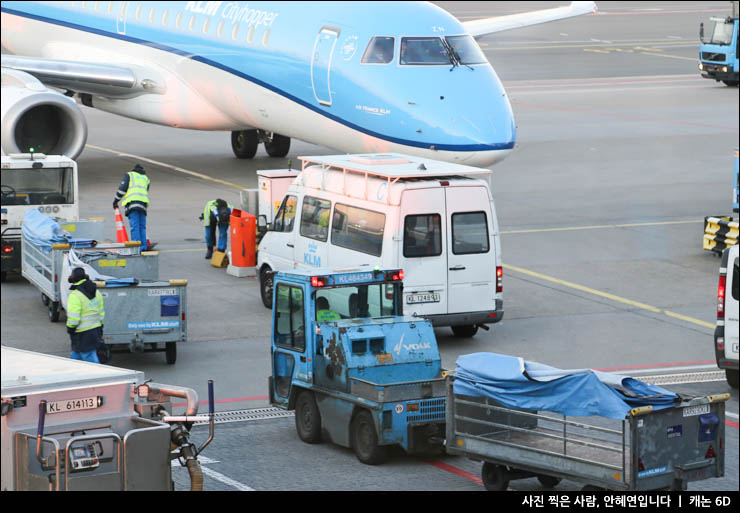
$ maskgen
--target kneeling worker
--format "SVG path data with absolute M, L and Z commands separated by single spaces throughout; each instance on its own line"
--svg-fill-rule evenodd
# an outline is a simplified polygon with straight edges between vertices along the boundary
M 72 350 L 70 354 L 70 358 L 89 362 L 100 363 L 96 352 L 102 343 L 102 338 L 104 318 L 104 310 L 103 297 L 95 285 L 86 274 L 83 268 L 78 267 L 73 270 L 68 279 L 72 285 L 67 305 L 67 331 L 70 336 Z
M 225 252 L 227 243 L 228 231 L 232 206 L 227 204 L 223 199 L 216 199 L 206 203 L 204 210 L 199 219 L 203 220 L 205 229 L 205 236 L 207 251 L 205 258 L 209 259 L 213 256 L 213 251 L 216 235 L 216 226 L 218 226 L 218 239 L 217 250 L 221 252 Z

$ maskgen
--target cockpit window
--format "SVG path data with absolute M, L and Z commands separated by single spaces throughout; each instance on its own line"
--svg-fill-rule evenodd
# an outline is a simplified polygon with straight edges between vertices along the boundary
M 446 40 L 452 48 L 463 65 L 487 63 L 487 59 L 480 49 L 478 45 L 470 35 L 461 35 L 459 36 L 450 36 L 446 37 Z
M 439 37 L 405 37 L 401 39 L 400 65 L 449 65 L 451 61 L 450 57 L 442 41 Z
M 362 58 L 362 64 L 386 64 L 392 62 L 394 55 L 394 38 L 392 37 L 378 36 L 371 39 Z

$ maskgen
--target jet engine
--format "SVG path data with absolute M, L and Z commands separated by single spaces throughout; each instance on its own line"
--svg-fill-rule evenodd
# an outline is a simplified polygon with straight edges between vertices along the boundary
M 82 151 L 85 145 L 87 136 L 87 126 L 85 118 L 77 104 L 73 99 L 43 85 L 38 79 L 27 73 L 7 68 L 2 68 L 2 124 L 0 134 L 2 154 L 35 152 L 53 155 L 63 155 L 75 159 Z

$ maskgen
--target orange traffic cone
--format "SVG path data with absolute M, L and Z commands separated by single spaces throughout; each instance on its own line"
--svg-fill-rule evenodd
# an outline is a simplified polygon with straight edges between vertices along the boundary
M 118 243 L 129 242 L 127 231 L 123 221 L 122 216 L 118 207 L 115 207 L 115 213 L 116 235 Z

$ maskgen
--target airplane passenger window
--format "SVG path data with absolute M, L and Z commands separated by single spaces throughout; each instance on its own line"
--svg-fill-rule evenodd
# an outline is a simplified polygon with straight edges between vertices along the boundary
M 204 34 L 208 32 L 209 24 L 209 18 L 206 18 L 204 22 L 202 27 L 202 31 Z
M 446 37 L 446 41 L 448 42 L 459 58 L 462 64 L 466 65 L 486 63 L 488 62 L 485 56 L 478 45 L 470 35 L 462 35 L 460 36 L 450 36 Z
M 166 25 L 167 24 L 168 14 L 168 9 L 165 9 L 162 16 L 161 23 L 162 25 Z
M 217 28 L 217 33 L 218 37 L 221 37 L 222 35 L 224 24 L 224 20 L 222 19 L 219 23 L 218 27 Z
M 195 16 L 196 15 L 192 14 L 188 25 L 188 29 L 191 31 L 192 31 L 195 25 Z
M 378 36 L 371 39 L 362 58 L 361 62 L 364 64 L 386 64 L 392 62 L 394 55 L 394 38 L 390 37 Z
M 156 10 L 153 6 L 150 10 L 148 19 L 150 23 L 153 23 L 155 16 L 155 12 Z
M 141 5 L 143 4 L 139 4 L 135 12 L 135 16 L 136 20 L 139 20 L 141 16 L 143 6 Z
M 247 43 L 252 43 L 255 29 L 254 25 L 251 25 L 247 33 Z
M 182 12 L 178 12 L 177 17 L 176 15 L 175 25 L 178 30 L 181 26 L 182 18 Z
M 269 28 L 265 30 L 265 31 L 262 38 L 262 44 L 263 46 L 267 46 L 269 42 L 270 30 Z
M 232 40 L 236 40 L 238 34 L 239 24 L 237 23 L 235 23 L 232 30 Z
M 451 64 L 451 59 L 439 37 L 404 37 L 401 41 L 400 63 L 403 65 L 447 65 Z
M 109 1 L 108 4 L 107 13 L 110 14 L 112 12 L 113 8 L 113 1 Z
M 93 9 L 96 11 L 100 10 L 99 9 L 99 3 L 101 2 L 97 1 L 95 3 L 94 1 L 94 5 Z

